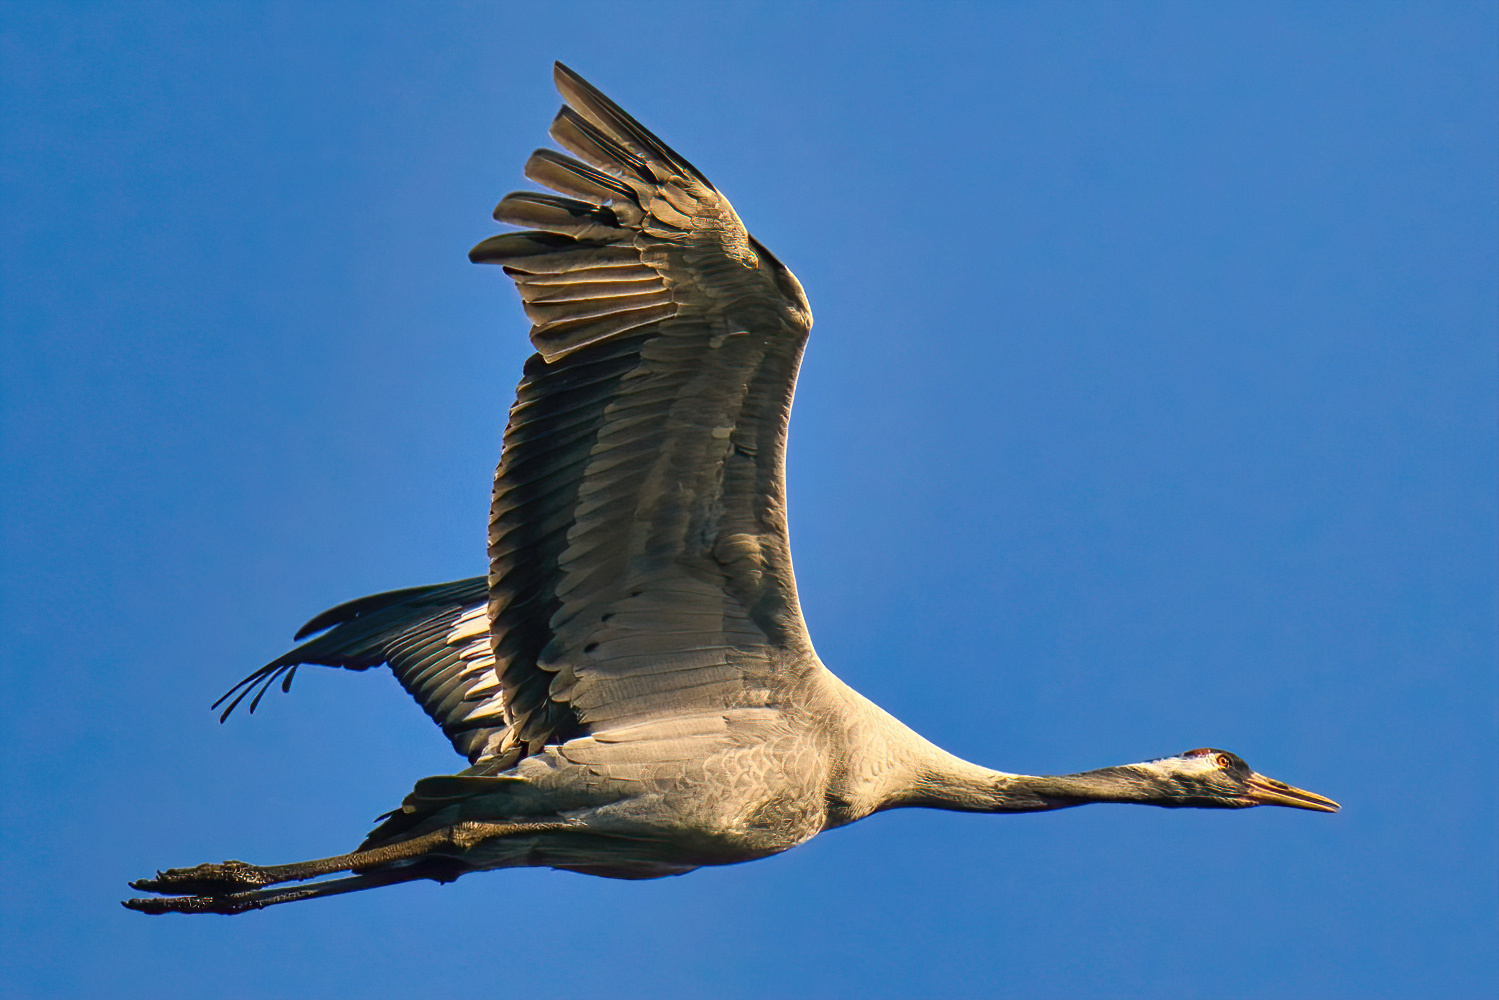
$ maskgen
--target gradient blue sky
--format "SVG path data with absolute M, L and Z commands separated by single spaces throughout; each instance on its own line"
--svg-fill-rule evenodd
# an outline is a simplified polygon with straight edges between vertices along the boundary
M 1495 4 L 45 4 L 0 5 L 0 152 L 4 414 L 3 928 L 0 979 L 11 996 L 363 997 L 381 995 L 688 997 L 1484 997 L 1496 990 L 1495 569 Z M 323 607 L 364 593 L 481 573 L 488 488 L 509 396 L 528 348 L 514 293 L 500 272 L 465 262 L 555 111 L 554 57 L 587 75 L 702 168 L 806 286 L 817 318 L 792 423 L 790 516 L 803 601 L 821 656 L 846 679 L 949 750 L 998 768 L 1056 773 L 1222 745 L 1268 774 L 1340 799 L 1341 815 L 1093 807 L 1040 816 L 885 814 L 768 861 L 643 884 L 522 870 L 382 890 L 230 919 L 150 919 L 119 908 L 128 877 L 226 856 L 273 863 L 344 851 L 419 778 L 462 763 L 388 675 L 304 670 L 293 693 L 220 727 L 207 705 Z

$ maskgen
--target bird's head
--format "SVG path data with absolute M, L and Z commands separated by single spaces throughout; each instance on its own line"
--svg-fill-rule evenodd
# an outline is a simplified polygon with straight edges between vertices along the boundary
M 1243 759 L 1232 753 L 1214 748 L 1198 748 L 1179 755 L 1130 766 L 1143 772 L 1171 800 L 1162 804 L 1196 807 L 1241 808 L 1262 805 L 1275 805 L 1335 813 L 1341 807 L 1330 799 L 1261 775 L 1252 770 Z

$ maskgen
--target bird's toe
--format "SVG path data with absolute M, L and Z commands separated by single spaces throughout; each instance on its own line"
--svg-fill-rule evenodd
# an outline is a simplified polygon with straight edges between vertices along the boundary
M 136 880 L 129 883 L 131 888 L 142 891 L 188 896 L 219 896 L 261 887 L 274 880 L 261 869 L 243 862 L 230 860 L 220 864 L 204 864 L 193 867 L 158 871 L 156 878 Z
M 248 898 L 249 893 L 236 896 L 213 896 L 191 895 L 149 898 L 135 898 L 122 901 L 122 905 L 128 909 L 154 915 L 169 913 L 212 913 L 232 915 L 260 908 L 263 904 L 252 898 Z

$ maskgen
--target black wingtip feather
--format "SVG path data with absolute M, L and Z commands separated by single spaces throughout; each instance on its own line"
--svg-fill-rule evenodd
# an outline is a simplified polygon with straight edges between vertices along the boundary
M 419 595 L 432 595 L 440 592 L 473 590 L 483 578 L 469 578 L 442 584 L 405 588 L 377 593 L 339 604 L 320 613 L 303 625 L 293 637 L 293 641 L 300 641 L 314 634 L 363 615 L 376 612 Z M 531 235 L 550 236 L 554 234 L 526 234 Z
M 517 258 L 530 257 L 553 253 L 578 245 L 579 241 L 562 234 L 537 231 L 523 231 L 503 234 L 483 240 L 469 251 L 469 260 L 474 263 L 496 263 Z
M 525 176 L 543 185 L 577 197 L 592 199 L 601 203 L 612 199 L 640 206 L 635 191 L 611 175 L 550 149 L 538 149 L 530 156 L 523 169 Z
M 574 71 L 559 61 L 554 63 L 554 83 L 564 98 L 580 115 L 617 142 L 633 147 L 637 151 L 689 175 L 712 190 L 716 190 L 710 181 L 688 161 L 642 125 L 636 119 Z
M 363 619 L 369 619 L 354 627 L 379 627 L 378 620 L 367 618 L 405 604 L 414 610 L 429 606 L 439 609 L 481 598 L 486 590 L 486 578 L 474 577 L 441 584 L 397 590 L 371 595 L 341 604 L 318 614 L 295 634 L 298 641 L 313 634 Z M 251 698 L 248 711 L 253 713 L 264 696 L 279 679 L 282 692 L 289 692 L 299 666 L 311 663 L 362 670 L 383 661 L 339 650 L 337 642 L 331 649 L 319 638 L 286 654 L 256 670 L 235 684 L 210 707 L 216 709 L 228 702 L 218 718 L 222 724 L 246 698 Z

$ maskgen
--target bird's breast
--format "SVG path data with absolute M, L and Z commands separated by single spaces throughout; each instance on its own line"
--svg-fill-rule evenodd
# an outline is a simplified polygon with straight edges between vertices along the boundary
M 735 863 L 775 854 L 807 841 L 825 827 L 822 765 L 816 754 L 804 749 L 804 741 L 789 734 L 781 740 L 725 755 L 708 768 L 707 782 L 696 786 L 682 812 L 688 829 L 684 831 L 709 864 Z

